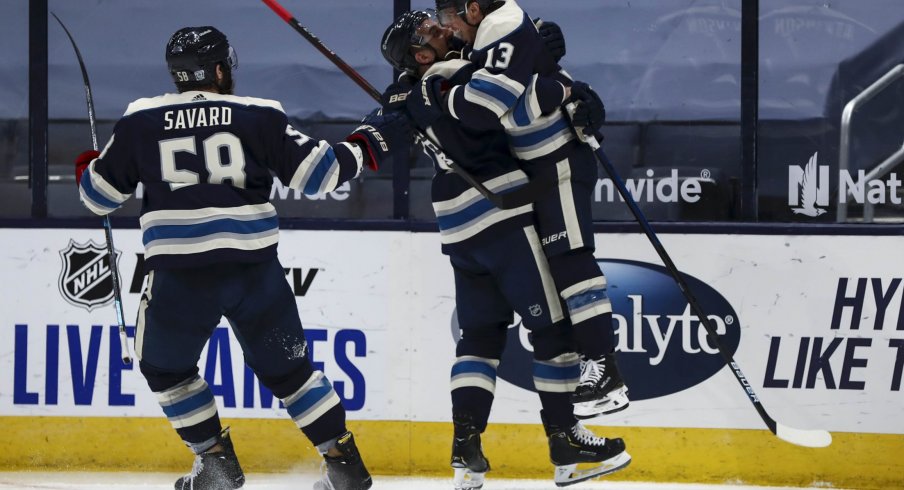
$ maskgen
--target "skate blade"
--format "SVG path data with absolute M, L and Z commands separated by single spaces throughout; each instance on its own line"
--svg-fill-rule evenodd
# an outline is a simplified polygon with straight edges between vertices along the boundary
M 611 392 L 602 400 L 579 403 L 574 404 L 574 416 L 580 420 L 584 420 L 603 415 L 613 414 L 625 410 L 629 405 L 629 399 L 627 395 L 627 387 L 624 386 Z
M 602 462 L 597 466 L 582 470 L 578 469 L 578 464 L 556 466 L 554 480 L 556 486 L 563 487 L 571 485 L 595 478 L 613 473 L 627 467 L 631 461 L 631 457 L 628 453 L 623 451 L 617 455 Z
M 454 468 L 453 482 L 455 490 L 477 490 L 483 488 L 485 473 L 481 473 L 473 472 L 467 468 L 458 468 Z

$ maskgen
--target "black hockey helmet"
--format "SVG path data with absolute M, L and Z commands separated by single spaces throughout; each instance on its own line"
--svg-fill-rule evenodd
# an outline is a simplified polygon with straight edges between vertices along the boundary
M 482 12 L 487 13 L 491 5 L 495 3 L 501 3 L 501 0 L 435 0 L 435 7 L 437 12 L 439 23 L 444 26 L 449 25 L 450 21 L 443 12 L 449 9 L 454 9 L 455 13 L 467 23 L 465 12 L 468 4 L 477 2 Z
M 237 55 L 222 32 L 211 26 L 202 26 L 198 27 L 185 27 L 175 32 L 167 43 L 166 50 L 166 60 L 174 81 L 179 89 L 188 89 L 216 84 L 216 66 L 222 63 L 222 68 L 229 76 L 238 66 Z
M 435 12 L 431 9 L 425 10 L 415 10 L 406 12 L 399 16 L 394 23 L 387 28 L 383 35 L 381 43 L 381 52 L 386 60 L 397 70 L 411 74 L 415 74 L 419 65 L 412 52 L 412 48 L 426 47 L 429 39 L 429 33 L 423 32 L 420 28 L 423 22 L 428 19 L 435 19 Z

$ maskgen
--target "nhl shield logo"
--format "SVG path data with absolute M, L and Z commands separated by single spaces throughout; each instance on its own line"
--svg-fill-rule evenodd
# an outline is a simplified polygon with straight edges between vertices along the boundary
M 58 285 L 63 298 L 73 305 L 84 308 L 90 311 L 94 308 L 108 304 L 114 299 L 113 282 L 106 246 L 89 241 L 86 245 L 70 241 L 66 249 L 60 251 L 63 265 Z M 116 257 L 118 261 L 119 252 Z

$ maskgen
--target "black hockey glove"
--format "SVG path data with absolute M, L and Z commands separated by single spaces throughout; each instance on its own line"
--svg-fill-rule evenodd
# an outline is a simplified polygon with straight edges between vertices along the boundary
M 403 151 L 407 154 L 411 139 L 411 128 L 407 116 L 402 112 L 391 112 L 385 115 L 378 109 L 370 113 L 362 120 L 362 124 L 358 127 L 347 137 L 346 141 L 360 146 L 366 155 L 365 165 L 375 171 L 385 163 L 389 161 L 394 154 Z
M 388 86 L 381 96 L 381 103 L 384 114 L 406 109 L 407 99 L 412 88 L 417 87 L 418 81 L 415 77 L 408 75 L 403 75 L 398 81 Z
M 567 105 L 572 102 L 576 104 L 575 112 L 571 115 L 573 127 L 582 128 L 583 133 L 588 136 L 594 136 L 598 141 L 602 141 L 602 136 L 600 130 L 606 119 L 605 107 L 602 101 L 598 95 L 588 84 L 576 80 L 571 87 L 571 95 L 565 100 L 564 104 Z
M 444 87 L 448 87 L 448 81 L 443 77 L 439 75 L 432 75 L 421 80 L 420 84 L 414 87 L 408 98 L 407 105 L 408 111 L 417 127 L 424 129 L 429 127 L 444 114 L 443 105 L 445 103 L 444 96 Z
M 547 51 L 552 55 L 557 63 L 566 55 L 566 46 L 564 36 L 559 25 L 553 22 L 541 20 L 539 17 L 532 21 L 538 29 L 539 33 L 545 44 Z

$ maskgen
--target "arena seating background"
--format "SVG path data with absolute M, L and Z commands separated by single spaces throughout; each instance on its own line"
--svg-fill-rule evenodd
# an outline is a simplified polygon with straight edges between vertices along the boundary
M 607 104 L 606 149 L 625 179 L 644 178 L 651 168 L 659 179 L 678 168 L 680 180 L 705 174 L 703 199 L 696 203 L 640 202 L 651 219 L 667 221 L 738 221 L 741 183 L 740 85 L 741 73 L 741 0 L 582 0 L 551 2 L 524 0 L 519 2 L 530 14 L 558 21 L 565 31 L 569 50 L 562 64 L 575 78 L 590 82 Z M 183 25 L 213 24 L 227 33 L 239 54 L 238 93 L 280 100 L 301 131 L 332 141 L 342 138 L 376 103 L 260 2 L 246 0 L 125 2 L 52 0 L 48 7 L 66 22 L 81 48 L 93 85 L 101 145 L 110 136 L 112 125 L 132 99 L 173 90 L 162 57 L 167 36 Z M 759 221 L 782 222 L 799 220 L 787 207 L 788 165 L 802 165 L 817 150 L 820 164 L 837 166 L 840 116 L 844 104 L 902 60 L 904 49 L 904 4 L 896 0 L 836 0 L 829 5 L 817 0 L 761 0 L 758 162 Z M 28 217 L 32 193 L 28 185 L 28 2 L 0 3 L 0 44 L 5 46 L 0 81 L 0 217 Z M 48 28 L 49 74 L 49 216 L 88 216 L 71 189 L 71 157 L 90 145 L 83 89 L 76 59 L 62 29 L 51 19 Z M 381 90 L 392 80 L 392 72 L 379 53 L 379 37 L 392 18 L 392 0 L 309 2 L 286 0 L 283 4 L 332 49 Z M 346 219 L 385 219 L 393 217 L 392 168 L 386 168 L 352 183 L 346 199 L 281 199 L 278 204 L 283 217 Z M 870 169 L 902 145 L 904 82 L 899 81 L 858 111 L 852 138 L 852 170 Z M 410 203 L 406 215 L 415 220 L 429 220 L 429 163 L 416 152 L 410 162 Z M 596 219 L 610 221 L 631 220 L 622 202 L 596 202 Z M 890 220 L 901 214 L 901 207 L 888 205 L 876 212 Z M 140 205 L 133 202 L 117 214 L 136 215 Z M 834 221 L 834 212 L 808 221 Z M 428 7 L 433 2 L 413 0 L 412 7 Z

